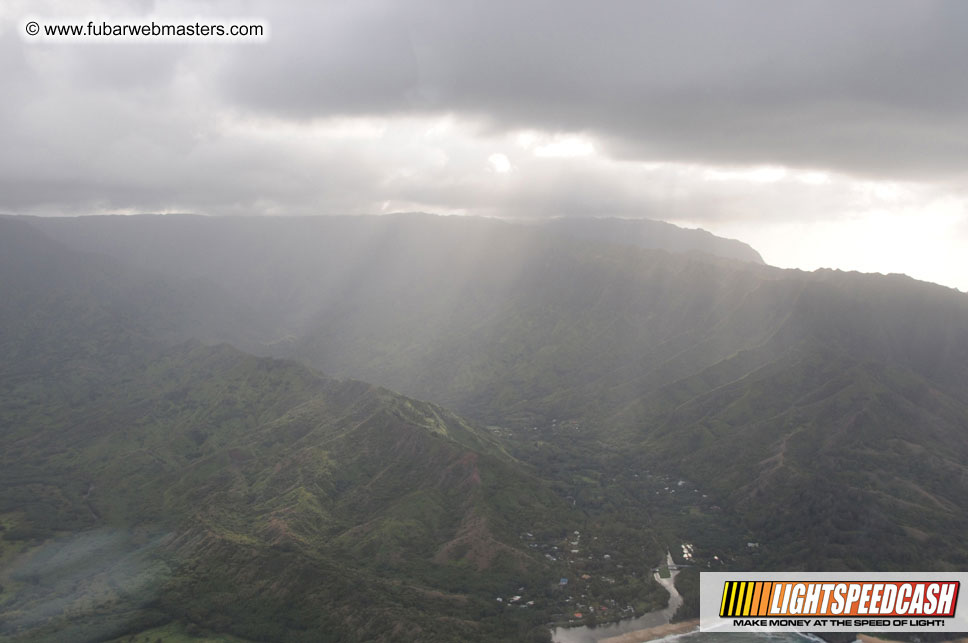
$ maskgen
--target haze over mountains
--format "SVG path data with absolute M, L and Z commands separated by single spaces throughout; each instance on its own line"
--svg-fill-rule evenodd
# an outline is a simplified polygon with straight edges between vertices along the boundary
M 0 641 L 155 643 L 544 641 L 639 626 L 697 616 L 700 571 L 968 570 L 968 83 L 968 4 L 961 0 L 690 1 L 366 2 L 3 0 L 0 4 L 0 467 Z M 670 558 L 685 567 L 664 579 Z
M 588 569 L 617 580 L 614 586 L 586 588 L 611 609 L 625 599 L 639 611 L 664 601 L 646 570 L 684 541 L 695 544 L 695 562 L 739 569 L 959 569 L 968 563 L 968 295 L 903 276 L 776 270 L 745 244 L 656 222 L 600 219 L 530 223 L 413 214 L 387 217 L 243 218 L 160 216 L 0 219 L 2 423 L 3 635 L 52 636 L 80 622 L 91 640 L 170 624 L 258 640 L 313 640 L 323 630 L 340 640 L 517 640 L 546 637 L 546 624 L 565 613 L 557 578 Z M 54 573 L 60 560 L 88 561 L 110 589 L 67 587 Z M 554 553 L 578 532 L 597 562 Z M 497 609 L 495 597 L 523 593 L 536 603 L 527 609 Z M 101 562 L 98 553 L 121 549 L 128 568 Z M 222 586 L 245 588 L 226 597 Z
M 176 620 L 260 640 L 342 639 L 379 640 L 389 636 L 445 640 L 524 636 L 537 623 L 529 613 L 508 619 L 482 612 L 480 596 L 530 578 L 543 560 L 519 550 L 518 534 L 523 520 L 533 530 L 568 519 L 570 508 L 483 431 L 443 409 L 360 382 L 332 380 L 295 363 L 250 356 L 225 344 L 207 347 L 195 341 L 170 343 L 186 323 L 176 291 L 149 276 L 100 257 L 75 253 L 18 221 L 2 220 L 3 367 L 2 504 L 4 547 L 3 635 L 48 640 L 100 640 Z

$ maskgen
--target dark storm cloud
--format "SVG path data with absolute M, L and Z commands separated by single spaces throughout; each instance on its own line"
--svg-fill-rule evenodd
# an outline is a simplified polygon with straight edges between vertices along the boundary
M 295 3 L 270 9 L 274 37 L 267 45 L 240 51 L 222 71 L 218 80 L 230 101 L 282 116 L 308 118 L 335 114 L 392 113 L 405 109 L 417 97 L 413 94 L 421 82 L 410 37 L 410 21 L 402 13 L 406 3 L 363 0 L 359 2 L 317 3 Z
M 197 212 L 211 214 L 348 214 L 409 210 L 515 216 L 643 216 L 696 225 L 753 242 L 768 260 L 788 266 L 898 271 L 965 288 L 964 251 L 968 226 L 968 2 L 919 0 L 629 0 L 625 2 L 562 0 L 352 0 L 287 3 L 229 0 L 3 0 L 0 14 L 0 212 L 75 214 L 106 212 Z M 108 19 L 116 22 L 260 20 L 269 26 L 269 40 L 240 42 L 44 42 L 23 35 L 27 18 L 42 21 Z
M 965 194 L 963 159 L 968 157 L 968 87 L 963 61 L 968 59 L 968 5 L 955 1 L 778 2 L 774 0 L 607 2 L 404 2 L 369 0 L 315 3 L 164 2 L 134 4 L 109 0 L 50 4 L 13 1 L 0 7 L 0 210 L 30 212 L 154 211 L 335 213 L 421 208 L 499 214 L 586 216 L 608 214 L 700 221 L 835 217 L 868 207 L 843 177 L 814 187 L 791 175 L 779 183 L 709 182 L 703 168 L 757 164 L 796 166 L 871 178 L 922 182 L 922 194 Z M 161 16 L 263 19 L 270 25 L 271 38 L 259 44 L 27 43 L 18 21 L 37 11 L 42 20 L 81 16 L 143 19 Z M 544 144 L 557 132 L 583 135 L 595 153 L 561 158 L 540 157 L 514 143 L 519 129 L 534 130 Z M 346 136 L 332 119 L 374 117 L 377 136 Z M 456 123 L 446 135 L 426 136 L 446 114 Z M 493 153 L 506 159 L 510 170 L 503 175 L 487 165 Z M 663 171 L 642 170 L 640 161 L 667 165 Z
M 307 12 L 304 6 L 274 15 L 273 40 L 267 47 L 247 49 L 232 59 L 218 80 L 226 98 L 277 116 L 309 118 L 329 114 L 453 112 L 484 118 L 495 129 L 524 127 L 597 133 L 606 143 L 606 152 L 619 157 L 715 163 L 773 163 L 833 169 L 874 176 L 932 177 L 962 173 L 968 142 L 968 4 L 952 1 L 777 2 L 773 0 L 677 2 L 521 2 L 335 3 Z

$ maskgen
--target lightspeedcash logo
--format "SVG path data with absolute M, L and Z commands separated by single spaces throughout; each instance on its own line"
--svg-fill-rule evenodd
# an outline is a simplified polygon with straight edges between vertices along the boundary
M 706 630 L 729 631 L 855 631 L 860 628 L 870 631 L 964 631 L 968 626 L 963 611 L 958 619 L 961 583 L 968 578 L 968 574 L 800 573 L 746 574 L 703 573 L 701 577 L 701 629 Z
M 755 616 L 914 616 L 954 617 L 954 608 L 961 584 L 957 581 L 935 582 L 791 582 L 750 581 L 727 581 L 724 587 L 720 612 L 722 617 Z

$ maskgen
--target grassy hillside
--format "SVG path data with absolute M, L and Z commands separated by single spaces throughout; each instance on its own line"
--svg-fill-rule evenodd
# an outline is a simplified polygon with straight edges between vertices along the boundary
M 12 426 L 21 421 L 76 427 L 74 408 L 124 409 L 106 417 L 114 427 L 141 417 L 148 447 L 113 437 L 99 447 L 134 467 L 131 480 L 156 467 L 166 493 L 93 504 L 105 519 L 132 511 L 192 514 L 192 527 L 172 543 L 189 560 L 208 548 L 234 560 L 259 559 L 250 548 L 318 559 L 373 580 L 383 610 L 403 588 L 383 581 L 417 578 L 416 586 L 445 596 L 418 613 L 474 613 L 496 618 L 500 582 L 535 587 L 514 574 L 565 574 L 612 617 L 661 602 L 643 571 L 656 563 L 667 548 L 706 569 L 958 569 L 966 563 L 964 466 L 968 455 L 968 296 L 899 276 L 788 271 L 706 255 L 674 253 L 613 241 L 614 232 L 570 234 L 491 221 L 418 217 L 316 221 L 147 217 L 30 221 L 72 247 L 98 256 L 49 250 L 75 275 L 96 274 L 49 300 L 23 300 L 8 318 L 71 306 L 49 324 L 11 324 L 5 344 L 27 371 L 54 369 L 15 385 L 6 408 Z M 296 360 L 325 371 L 362 378 L 454 409 L 487 429 L 430 406 L 357 384 L 296 384 L 318 376 L 294 363 L 229 356 L 230 348 L 188 344 L 137 366 L 144 337 L 224 339 L 251 352 Z M 80 524 L 92 513 L 53 494 L 40 512 Z M 547 609 L 515 612 L 556 621 L 575 611 L 547 586 Z M 104 398 L 109 377 L 123 377 L 123 391 L 142 381 L 145 400 Z M 72 336 L 68 318 L 85 320 L 111 348 Z M 79 452 L 57 457 L 87 471 L 98 458 Z M 46 454 L 33 465 L 39 476 L 60 460 Z M 454 612 L 453 595 L 485 600 Z M 236 583 L 231 566 L 202 573 Z M 55 348 L 36 350 L 33 341 L 48 336 Z M 70 414 L 49 402 L 70 400 Z M 22 287 L 26 297 L 51 290 Z M 271 567 L 293 574 L 281 558 Z M 86 477 L 73 494 L 87 493 Z
M 520 538 L 525 531 L 546 539 L 561 538 L 578 520 L 564 502 L 488 434 L 446 410 L 362 382 L 333 380 L 296 363 L 247 355 L 227 345 L 177 344 L 153 338 L 166 310 L 157 305 L 140 308 L 134 293 L 112 299 L 111 293 L 127 287 L 112 265 L 50 245 L 27 229 L 7 228 L 1 300 L 21 308 L 2 307 L 12 323 L 4 326 L 0 399 L 0 636 L 41 640 L 101 640 L 175 623 L 189 634 L 224 633 L 255 640 L 520 640 L 533 635 L 544 638 L 560 597 L 552 589 L 562 572 Z M 529 609 L 502 609 L 493 597 L 525 593 L 535 601 Z
M 520 530 L 564 530 L 567 512 L 555 497 L 470 426 L 446 412 L 361 383 L 331 381 L 294 364 L 246 356 L 228 347 L 187 346 L 144 354 L 142 363 L 97 385 L 111 392 L 91 402 L 44 400 L 45 415 L 9 422 L 10 397 L 3 398 L 2 484 L 4 618 L 6 635 L 23 630 L 74 639 L 88 627 L 92 638 L 138 630 L 146 621 L 178 618 L 198 626 L 260 640 L 318 640 L 321 631 L 343 640 L 380 640 L 396 632 L 420 632 L 429 639 L 493 638 L 508 629 L 515 637 L 543 620 L 538 612 L 478 620 L 496 593 L 551 584 L 556 572 L 518 543 Z M 442 628 L 433 619 L 449 613 L 454 622 Z M 63 575 L 63 570 L 87 570 L 81 575 Z

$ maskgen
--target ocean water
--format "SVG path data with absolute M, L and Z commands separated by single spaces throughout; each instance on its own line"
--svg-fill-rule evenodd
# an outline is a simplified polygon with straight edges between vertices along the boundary
M 675 634 L 651 640 L 667 643 L 824 643 L 822 639 L 810 634 L 790 633 L 745 633 L 703 632 L 696 631 L 687 633 Z M 595 643 L 603 639 L 634 631 L 642 627 L 628 627 L 628 622 L 595 628 L 580 627 L 572 628 L 556 628 L 553 632 L 554 643 Z
M 692 632 L 684 634 L 675 635 L 653 640 L 668 643 L 741 643 L 750 642 L 757 643 L 824 643 L 822 639 L 809 634 L 789 633 L 731 633 L 705 632 Z

